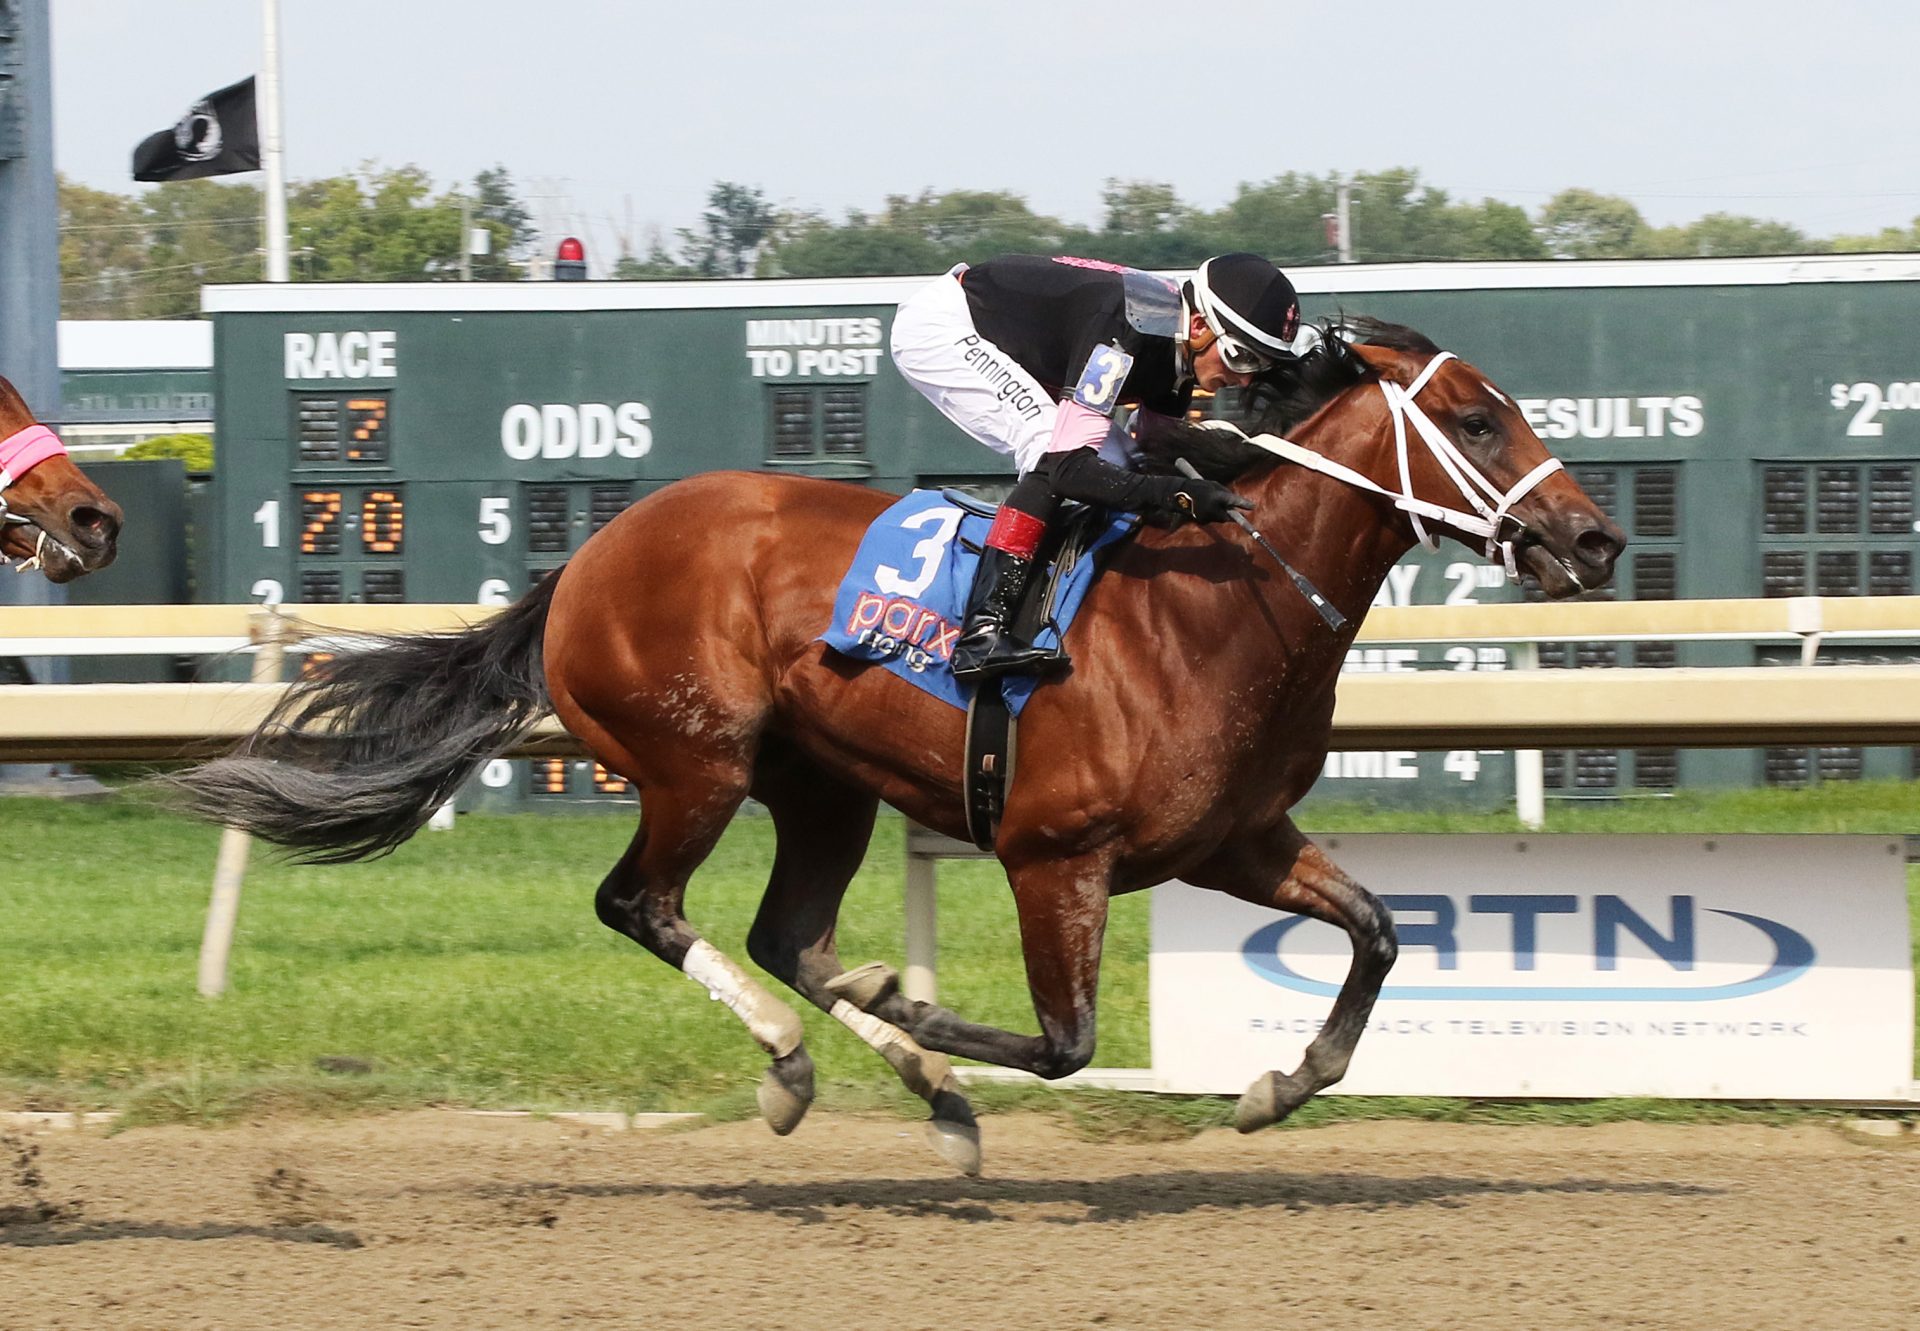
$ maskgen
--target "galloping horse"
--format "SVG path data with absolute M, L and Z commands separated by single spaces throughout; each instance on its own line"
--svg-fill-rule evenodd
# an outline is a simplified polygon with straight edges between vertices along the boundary
M 0 377 L 0 565 L 17 559 L 20 572 L 39 567 L 53 583 L 62 583 L 109 565 L 116 555 L 117 536 L 123 519 L 122 511 L 75 467 L 52 432 L 39 425 L 12 384 Z
M 1604 585 L 1624 539 L 1549 455 L 1512 401 L 1475 370 L 1408 329 L 1370 322 L 1328 332 L 1281 394 L 1274 425 L 1294 428 L 1295 466 L 1222 431 L 1189 427 L 1170 446 L 1256 503 L 1254 524 L 1348 619 L 1333 632 L 1242 532 L 1220 527 L 1143 530 L 1111 558 L 1068 636 L 1074 670 L 1037 691 L 1021 718 L 1021 756 L 995 844 L 1015 897 L 1038 1035 L 1013 1034 L 903 996 L 889 967 L 844 968 L 835 950 L 835 917 L 883 801 L 933 829 L 964 837 L 961 713 L 881 670 L 843 659 L 818 641 L 856 544 L 891 497 L 846 484 L 757 474 L 705 473 L 663 488 L 593 536 L 568 565 L 494 620 L 457 634 L 394 640 L 334 661 L 296 690 L 241 751 L 182 778 L 198 810 L 326 862 L 377 856 L 409 837 L 487 759 L 548 711 L 640 794 L 640 830 L 597 892 L 598 916 L 723 999 L 771 1057 L 759 1105 L 777 1133 L 793 1130 L 813 1097 L 813 1074 L 798 1015 L 703 938 L 682 914 L 685 885 L 749 794 L 770 809 L 778 837 L 770 882 L 746 944 L 752 960 L 863 1037 L 930 1106 L 932 1145 L 967 1173 L 979 1169 L 978 1129 L 944 1055 L 964 1056 L 1057 1078 L 1088 1065 L 1094 1050 L 1096 981 L 1109 897 L 1174 878 L 1342 927 L 1354 958 L 1329 1018 L 1294 1073 L 1269 1072 L 1240 1099 L 1243 1132 L 1277 1121 L 1342 1075 L 1397 948 L 1388 911 L 1301 834 L 1288 815 L 1324 765 L 1339 667 L 1378 586 L 1418 536 L 1445 531 L 1522 562 L 1553 597 Z

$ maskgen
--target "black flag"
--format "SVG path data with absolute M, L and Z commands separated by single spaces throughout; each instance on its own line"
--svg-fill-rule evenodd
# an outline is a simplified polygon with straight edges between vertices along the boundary
M 133 178 L 137 181 L 184 180 L 256 170 L 261 168 L 253 76 L 208 95 L 189 110 L 172 128 L 150 135 L 133 152 Z

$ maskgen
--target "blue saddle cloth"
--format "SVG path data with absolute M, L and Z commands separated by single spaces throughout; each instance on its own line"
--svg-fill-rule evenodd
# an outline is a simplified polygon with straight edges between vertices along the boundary
M 965 604 L 990 520 L 961 507 L 940 490 L 915 490 L 886 510 L 870 526 L 838 591 L 831 625 L 819 639 L 850 659 L 873 662 L 949 704 L 964 710 L 974 689 L 955 680 L 948 664 L 963 621 Z M 1098 554 L 1132 530 L 1137 520 L 1125 514 L 1108 523 L 1057 591 L 1053 613 L 1034 640 L 1037 647 L 1057 647 L 1095 578 Z M 1010 709 L 1017 717 L 1039 680 L 1035 676 L 1006 676 L 999 682 Z

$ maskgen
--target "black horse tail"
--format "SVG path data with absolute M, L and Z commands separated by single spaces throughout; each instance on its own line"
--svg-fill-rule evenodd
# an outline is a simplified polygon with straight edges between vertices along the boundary
M 490 759 L 509 746 L 552 709 L 541 660 L 544 628 L 559 575 L 556 570 L 511 608 L 475 627 L 451 633 L 385 636 L 316 665 L 233 754 L 170 778 L 165 783 L 191 813 L 287 847 L 298 862 L 341 863 L 385 856 L 410 837 Z

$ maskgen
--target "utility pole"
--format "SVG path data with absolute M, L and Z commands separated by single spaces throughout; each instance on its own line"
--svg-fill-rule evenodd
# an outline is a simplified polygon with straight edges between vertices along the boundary
M 289 274 L 285 176 L 283 152 L 279 41 L 279 0 L 263 0 L 263 58 L 259 84 L 259 106 L 262 132 L 261 155 L 266 177 L 265 201 L 266 277 L 269 282 L 288 282 Z
M 460 239 L 460 269 L 459 276 L 461 281 L 472 281 L 472 255 L 474 244 L 472 221 L 472 200 L 464 193 L 460 196 L 461 212 Z
M 1342 178 L 1337 185 L 1336 224 L 1338 233 L 1337 256 L 1340 263 L 1349 264 L 1354 262 L 1351 235 L 1351 185 L 1346 179 Z

